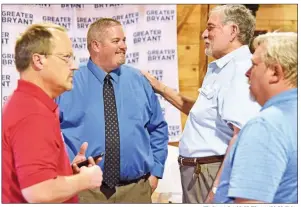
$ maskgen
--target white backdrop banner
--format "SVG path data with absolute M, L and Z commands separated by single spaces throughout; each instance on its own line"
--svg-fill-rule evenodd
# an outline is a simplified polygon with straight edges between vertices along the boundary
M 120 21 L 126 34 L 128 50 L 126 57 L 127 63 L 138 69 L 147 70 L 158 79 L 174 89 L 179 91 L 178 80 L 177 43 L 177 18 L 176 5 L 132 5 L 110 4 L 60 4 L 56 5 L 50 4 L 32 4 L 30 5 L 2 5 L 2 105 L 6 102 L 7 98 L 13 91 L 16 87 L 19 76 L 15 68 L 14 57 L 14 49 L 16 38 L 30 25 L 34 23 L 47 22 L 55 23 L 65 27 L 73 43 L 73 47 L 77 63 L 86 62 L 89 57 L 87 49 L 86 36 L 89 25 L 96 20 L 103 17 L 109 17 Z M 178 141 L 181 131 L 181 121 L 180 112 L 159 95 L 158 96 L 162 109 L 169 127 L 169 133 L 170 141 Z

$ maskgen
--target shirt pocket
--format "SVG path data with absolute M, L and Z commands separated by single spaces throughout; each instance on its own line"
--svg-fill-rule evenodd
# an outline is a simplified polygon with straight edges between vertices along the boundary
M 199 89 L 200 94 L 203 104 L 204 104 L 208 107 L 213 108 L 217 107 L 217 96 L 219 88 L 219 85 L 215 84 L 213 85 L 206 85 Z
M 209 100 L 210 100 L 217 96 L 217 93 L 219 89 L 219 86 L 216 84 L 212 85 L 206 85 L 199 89 L 199 91 L 203 97 L 204 97 Z

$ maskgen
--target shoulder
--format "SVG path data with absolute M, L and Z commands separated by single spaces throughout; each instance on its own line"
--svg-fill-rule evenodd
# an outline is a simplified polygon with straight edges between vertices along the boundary
M 121 69 L 121 71 L 123 78 L 125 78 L 129 81 L 131 81 L 131 85 L 132 84 L 136 85 L 135 89 L 143 89 L 149 98 L 150 97 L 154 94 L 152 87 L 149 82 L 140 71 L 140 70 L 131 66 L 127 65 L 122 65 L 120 69 Z
M 129 65 L 124 64 L 124 66 L 123 64 L 120 68 L 122 75 L 125 75 L 134 77 L 139 79 L 143 78 L 143 76 L 140 72 L 140 70 Z
M 120 67 L 122 75 L 123 75 L 129 78 L 135 78 L 133 79 L 138 80 L 139 84 L 141 84 L 146 87 L 150 87 L 151 89 L 150 83 L 148 81 L 140 71 L 140 69 L 135 68 L 129 65 L 128 65 L 125 64 Z

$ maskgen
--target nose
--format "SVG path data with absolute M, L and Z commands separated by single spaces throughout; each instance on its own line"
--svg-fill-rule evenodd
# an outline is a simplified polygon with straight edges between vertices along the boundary
M 246 77 L 250 78 L 252 70 L 252 68 L 250 68 L 245 74 Z
M 75 60 L 72 60 L 70 64 L 70 70 L 78 70 L 78 66 L 77 68 Z
M 208 30 L 207 29 L 201 34 L 203 35 L 201 35 L 203 39 L 209 38 L 208 37 Z
M 120 43 L 120 48 L 126 51 L 127 49 L 127 47 L 126 42 L 122 41 L 121 45 Z

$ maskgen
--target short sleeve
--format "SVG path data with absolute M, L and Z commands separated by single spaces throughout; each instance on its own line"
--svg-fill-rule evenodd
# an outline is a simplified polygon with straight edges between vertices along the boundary
M 16 129 L 12 133 L 12 147 L 14 158 L 16 171 L 18 179 L 21 189 L 28 187 L 46 180 L 55 178 L 57 175 L 57 167 L 58 157 L 60 153 L 60 146 L 55 129 L 56 126 L 53 123 L 52 117 L 48 117 L 41 115 L 31 115 L 23 120 L 17 124 Z M 57 126 L 59 126 L 59 122 Z
M 288 160 L 287 144 L 285 141 L 285 137 L 268 123 L 261 118 L 256 118 L 256 120 L 252 120 L 245 126 L 239 135 L 237 142 L 237 147 L 234 153 L 231 176 L 230 178 L 228 195 L 229 197 L 240 198 L 255 200 L 266 202 L 272 202 L 283 175 L 285 171 Z
M 218 111 L 222 119 L 228 123 L 230 123 L 237 127 L 241 129 L 246 123 L 248 121 L 252 118 L 258 113 L 260 109 L 260 105 L 251 98 L 248 81 L 242 72 L 241 74 L 236 74 L 236 75 L 231 82 L 227 88 L 221 88 L 218 94 Z

